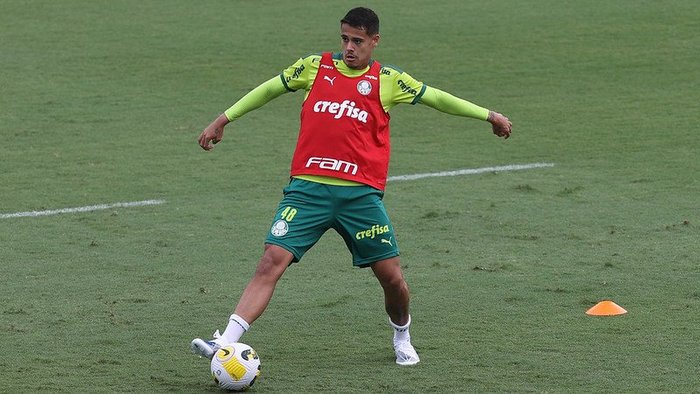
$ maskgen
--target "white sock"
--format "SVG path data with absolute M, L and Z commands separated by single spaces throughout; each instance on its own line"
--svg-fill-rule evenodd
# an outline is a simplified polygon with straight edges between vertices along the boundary
M 410 336 L 409 329 L 411 322 L 411 318 L 409 314 L 408 322 L 403 326 L 399 326 L 394 323 L 389 319 L 390 324 L 394 331 L 394 335 L 393 339 L 394 343 L 398 342 L 409 341 L 410 343 Z
M 239 341 L 241 336 L 249 329 L 250 325 L 241 317 L 236 314 L 231 314 L 228 324 L 226 328 L 220 338 L 226 343 L 234 343 Z

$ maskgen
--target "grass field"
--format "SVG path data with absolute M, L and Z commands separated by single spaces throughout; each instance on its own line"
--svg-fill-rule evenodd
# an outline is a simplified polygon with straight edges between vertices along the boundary
M 399 106 L 392 111 L 393 152 L 390 176 L 514 164 L 553 163 L 551 168 L 390 182 L 385 200 L 400 238 L 404 271 L 412 291 L 412 336 L 423 361 L 413 368 L 395 366 L 381 291 L 369 270 L 353 269 L 341 238 L 331 232 L 283 277 L 269 308 L 244 337 L 261 355 L 263 374 L 253 392 L 700 392 L 700 168 L 697 118 L 700 99 L 700 27 L 696 1 L 440 1 L 368 1 L 382 18 L 382 41 L 375 54 L 379 61 L 399 66 L 419 80 L 510 116 L 515 134 L 507 142 L 493 137 L 487 123 L 449 116 L 422 106 Z M 228 127 L 225 139 L 211 154 L 196 145 L 198 132 L 234 101 L 305 54 L 339 48 L 338 21 L 352 4 L 339 1 L 44 1 L 0 0 L 0 215 L 159 198 L 161 205 L 33 217 L 0 218 L 0 392 L 216 392 L 206 362 L 189 354 L 189 341 L 223 326 L 256 263 L 287 177 L 303 94 L 287 94 Z M 583 312 L 602 299 L 612 299 L 630 312 L 624 316 L 597 318 Z

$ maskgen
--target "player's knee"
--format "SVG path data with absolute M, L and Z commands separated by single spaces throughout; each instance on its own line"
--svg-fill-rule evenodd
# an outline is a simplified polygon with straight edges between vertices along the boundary
M 391 259 L 379 262 L 372 266 L 374 272 L 382 287 L 387 291 L 396 292 L 407 291 L 408 286 L 405 281 L 398 258 Z
M 276 280 L 280 277 L 291 261 L 293 256 L 287 251 L 279 247 L 270 245 L 266 245 L 265 251 L 256 268 L 255 275 L 256 277 Z
M 403 292 L 408 291 L 408 286 L 403 276 L 400 271 L 399 272 L 384 276 L 380 280 L 382 287 L 389 291 L 396 292 Z

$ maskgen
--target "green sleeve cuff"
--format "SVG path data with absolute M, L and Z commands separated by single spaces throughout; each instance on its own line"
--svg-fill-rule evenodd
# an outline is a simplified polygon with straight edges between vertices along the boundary
M 284 74 L 280 74 L 280 79 L 286 90 L 290 92 L 294 92 L 297 91 L 289 87 L 287 82 L 284 76 Z
M 427 85 L 423 84 L 423 85 L 420 91 L 415 97 L 413 101 L 412 100 L 411 105 L 415 105 L 416 103 L 420 102 L 423 95 L 424 95 L 427 88 Z

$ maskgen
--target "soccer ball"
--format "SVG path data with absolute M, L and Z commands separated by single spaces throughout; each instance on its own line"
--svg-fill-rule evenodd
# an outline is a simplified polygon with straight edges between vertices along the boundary
M 213 355 L 211 362 L 211 372 L 214 380 L 220 388 L 227 390 L 240 391 L 244 390 L 253 385 L 256 379 L 260 374 L 260 360 L 256 352 L 248 345 L 241 343 L 232 343 L 221 348 Z

